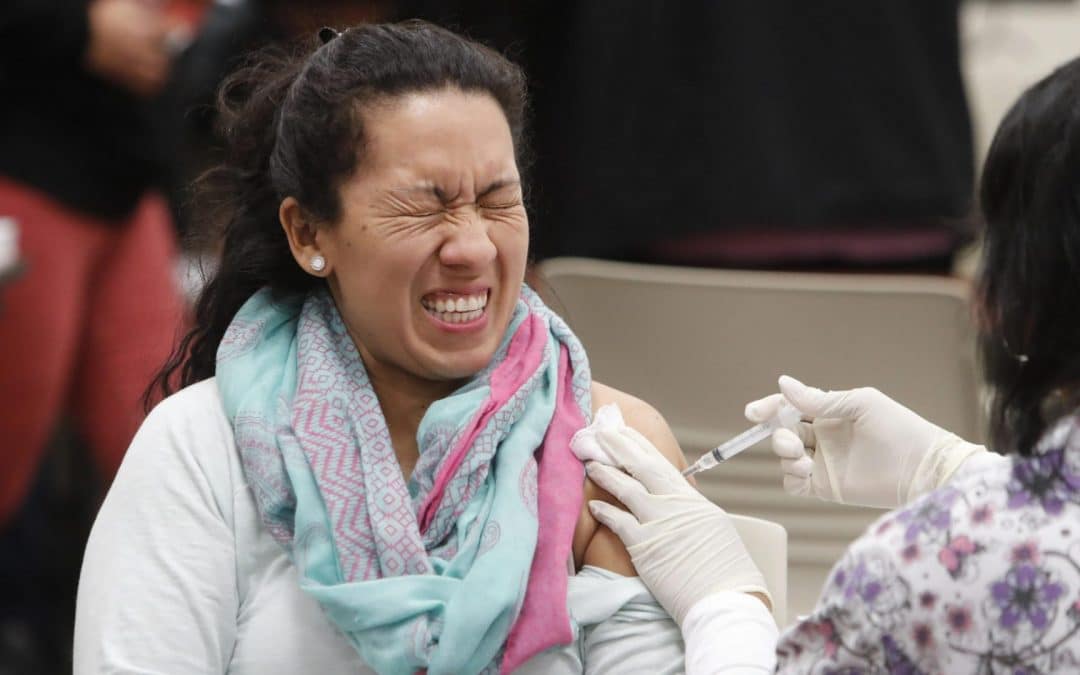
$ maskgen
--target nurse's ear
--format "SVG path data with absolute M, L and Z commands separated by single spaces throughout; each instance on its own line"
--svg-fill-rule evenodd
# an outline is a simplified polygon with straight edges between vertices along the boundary
M 279 219 L 288 241 L 293 257 L 304 270 L 316 276 L 324 277 L 330 274 L 332 266 L 331 257 L 325 249 L 325 232 L 293 196 L 289 196 L 282 201 L 279 210 Z

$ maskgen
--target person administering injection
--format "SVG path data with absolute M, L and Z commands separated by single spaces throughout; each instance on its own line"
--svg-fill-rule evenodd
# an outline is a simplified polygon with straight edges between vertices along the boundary
M 950 673 L 1073 672 L 1080 661 L 1080 486 L 1080 326 L 1075 309 L 1080 303 L 1080 59 L 1072 60 L 1026 91 L 1006 115 L 993 140 L 982 172 L 980 200 L 986 228 L 978 292 L 982 365 L 992 398 L 990 432 L 998 456 L 929 422 L 874 388 L 828 392 L 782 377 L 778 393 L 747 405 L 747 417 L 758 424 L 774 416 L 783 400 L 800 410 L 801 420 L 793 430 L 776 430 L 771 447 L 780 458 L 787 492 L 842 502 L 893 508 L 856 540 L 835 566 L 811 615 L 785 630 L 772 661 L 763 658 L 753 666 L 783 673 L 861 672 Z M 722 510 L 689 494 L 690 488 L 678 471 L 657 461 L 655 451 L 634 435 L 598 436 L 611 466 L 589 463 L 589 477 L 622 501 L 630 512 L 590 503 L 597 518 L 630 543 L 645 532 L 667 546 L 627 546 L 636 568 L 661 604 L 689 605 L 683 627 L 689 675 L 712 672 L 731 613 L 716 598 L 740 577 L 738 568 L 717 564 L 680 568 L 683 549 L 694 550 L 695 559 L 722 560 L 732 551 L 727 539 L 705 536 L 707 521 L 723 534 L 731 523 Z M 685 586 L 692 577 L 697 601 L 689 601 Z M 763 620 L 766 610 L 760 605 L 745 607 Z
M 628 512 L 601 501 L 588 504 L 595 517 L 623 540 L 639 574 L 658 600 L 679 621 L 686 645 L 686 673 L 808 673 L 822 656 L 812 648 L 825 649 L 843 664 L 873 665 L 887 647 L 903 659 L 897 639 L 864 646 L 863 622 L 877 627 L 886 615 L 899 631 L 903 626 L 900 609 L 920 602 L 899 567 L 890 563 L 882 541 L 871 538 L 857 542 L 834 570 L 816 612 L 780 637 L 778 654 L 761 648 L 773 618 L 764 604 L 748 602 L 739 561 L 746 551 L 730 533 L 733 528 L 728 514 L 705 498 L 634 430 L 610 430 L 587 437 L 584 431 L 574 437 L 571 448 L 585 462 L 589 477 L 628 508 Z M 785 376 L 780 379 L 781 392 L 747 404 L 745 415 L 757 425 L 703 456 L 707 466 L 715 466 L 714 453 L 729 458 L 751 438 L 761 439 L 768 428 L 773 449 L 780 458 L 787 492 L 845 503 L 889 507 L 914 499 L 913 506 L 886 517 L 878 527 L 896 533 L 902 541 L 890 542 L 898 549 L 910 546 L 906 536 L 927 512 L 942 513 L 942 505 L 924 494 L 942 486 L 986 474 L 1010 461 L 937 427 L 874 388 L 825 392 Z M 927 556 L 932 567 L 938 560 L 936 544 L 955 554 L 960 570 L 967 554 L 984 549 L 964 547 L 975 539 L 962 535 L 951 541 L 916 543 L 936 554 Z M 729 664 L 732 644 L 741 645 L 747 657 L 739 669 L 716 668 L 718 663 Z M 897 576 L 904 592 L 885 592 Z M 957 501 L 958 487 L 944 497 L 946 505 Z M 859 599 L 870 599 L 869 607 L 859 606 Z M 893 521 L 902 521 L 903 527 L 890 527 Z M 846 629 L 854 638 L 836 633 Z

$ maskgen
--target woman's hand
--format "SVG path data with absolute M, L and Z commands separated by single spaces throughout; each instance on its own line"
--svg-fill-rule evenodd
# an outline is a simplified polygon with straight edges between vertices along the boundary
M 614 532 L 625 544 L 639 575 L 659 602 L 680 625 L 693 605 L 705 596 L 721 591 L 740 591 L 769 597 L 764 578 L 750 557 L 727 514 L 691 487 L 678 470 L 646 439 L 632 428 L 624 426 L 618 429 L 597 430 L 587 441 L 600 447 L 586 450 L 576 437 L 571 446 L 579 457 L 595 457 L 597 448 L 617 466 L 630 474 L 591 460 L 586 466 L 589 477 L 626 506 L 630 513 L 604 502 L 590 500 L 589 505 L 595 517 Z
M 812 495 L 829 501 L 887 508 L 900 506 L 946 482 L 960 465 L 972 455 L 986 452 L 985 447 L 972 444 L 929 422 L 876 389 L 866 388 L 828 392 L 805 385 L 791 377 L 783 376 L 779 380 L 780 392 L 746 405 L 745 415 L 750 421 L 761 422 L 773 416 L 785 398 L 800 411 L 809 422 L 800 422 L 795 431 L 780 429 L 772 435 L 772 450 L 780 457 L 786 492 L 796 495 Z

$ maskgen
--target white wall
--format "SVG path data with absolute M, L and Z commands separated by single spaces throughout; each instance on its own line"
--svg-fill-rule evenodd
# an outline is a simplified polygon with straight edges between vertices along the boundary
M 1062 2 L 991 2 L 970 0 L 962 5 L 961 19 L 964 67 L 975 130 L 977 161 L 981 163 L 994 131 L 1005 112 L 1022 91 L 1062 63 L 1080 54 L 1080 1 Z

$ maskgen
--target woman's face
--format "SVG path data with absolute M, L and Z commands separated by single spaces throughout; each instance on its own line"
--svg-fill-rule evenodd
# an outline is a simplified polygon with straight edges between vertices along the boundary
M 446 381 L 470 377 L 489 363 L 504 334 L 519 295 L 527 260 L 528 224 L 510 130 L 500 106 L 490 96 L 449 88 L 432 92 L 412 94 L 371 107 L 363 116 L 366 140 L 359 169 L 339 188 L 343 216 L 338 224 L 317 230 L 316 241 L 328 264 L 330 290 L 369 369 L 396 370 L 425 380 Z

